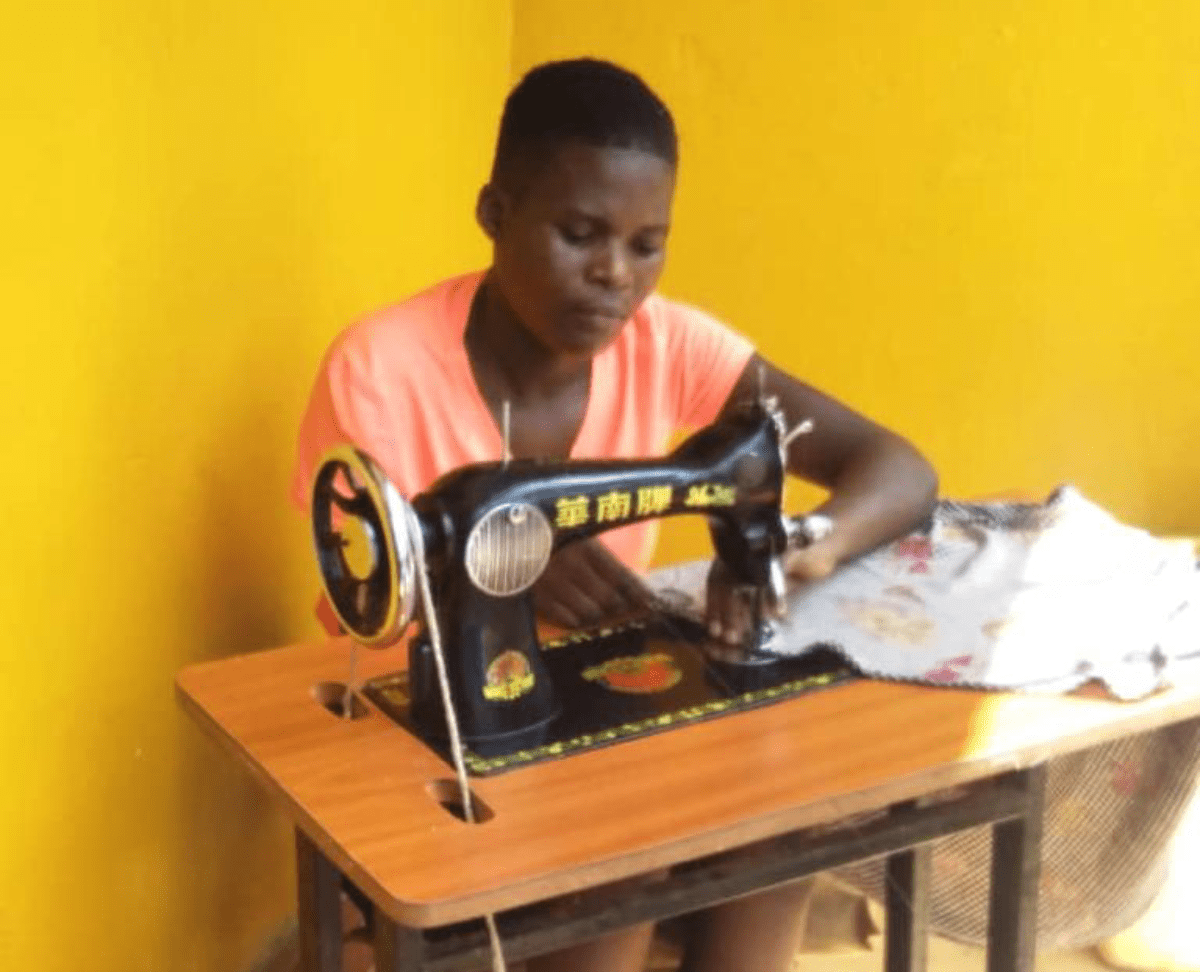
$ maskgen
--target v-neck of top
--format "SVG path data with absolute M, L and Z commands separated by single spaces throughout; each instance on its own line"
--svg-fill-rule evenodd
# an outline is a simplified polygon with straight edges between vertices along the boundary
M 502 429 L 489 408 L 472 366 L 465 342 L 465 334 L 472 304 L 485 276 L 483 271 L 461 279 L 461 286 L 455 289 L 448 319 L 453 325 L 448 334 L 449 352 L 453 364 L 460 370 L 465 386 L 471 390 L 470 407 L 474 408 L 486 428 L 490 430 L 496 458 L 502 458 L 504 446 Z M 607 348 L 591 358 L 587 395 L 582 418 L 567 456 L 571 459 L 594 457 L 595 452 L 593 427 L 597 421 L 594 390 L 598 381 L 603 381 L 607 365 Z

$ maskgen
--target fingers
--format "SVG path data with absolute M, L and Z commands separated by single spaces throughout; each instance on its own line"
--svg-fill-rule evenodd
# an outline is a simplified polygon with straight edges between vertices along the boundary
M 655 595 L 639 576 L 628 568 L 604 544 L 593 540 L 580 553 L 610 596 L 606 599 L 606 607 L 617 611 L 634 612 L 649 610 L 656 602 Z
M 630 571 L 598 541 L 589 539 L 573 543 L 557 552 L 542 577 L 534 587 L 535 606 L 539 614 L 548 621 L 561 627 L 576 628 L 613 623 L 646 610 L 653 602 L 653 596 L 637 576 Z
M 808 547 L 788 552 L 784 560 L 784 571 L 790 579 L 802 582 L 820 580 L 830 576 L 836 568 L 838 560 L 837 555 L 827 544 L 817 543 Z
M 604 598 L 600 589 L 600 582 L 585 560 L 575 556 L 564 556 L 566 549 L 553 557 L 548 568 L 534 588 L 535 608 L 544 618 L 561 627 L 578 628 L 594 624 L 604 611 Z
M 723 562 L 718 559 L 713 562 L 708 578 L 706 597 L 706 619 L 709 634 L 712 639 L 732 645 L 743 645 L 757 622 L 756 613 L 757 590 L 737 583 L 729 573 Z
M 585 627 L 589 623 L 588 619 L 597 615 L 600 609 L 585 593 L 553 580 L 537 583 L 534 588 L 534 596 L 535 610 L 543 619 L 560 628 L 571 629 Z
M 743 647 L 756 632 L 762 610 L 766 610 L 766 592 L 755 587 L 737 583 L 720 559 L 714 561 L 708 577 L 706 600 L 706 621 L 710 638 L 731 646 Z M 793 591 L 796 586 L 821 580 L 831 575 L 837 566 L 837 554 L 827 544 L 817 543 L 809 547 L 789 552 L 784 559 L 784 570 Z
M 732 595 L 726 603 L 724 616 L 721 624 L 724 641 L 731 645 L 744 645 L 757 626 L 757 602 L 758 592 L 754 588 L 738 587 L 732 590 Z

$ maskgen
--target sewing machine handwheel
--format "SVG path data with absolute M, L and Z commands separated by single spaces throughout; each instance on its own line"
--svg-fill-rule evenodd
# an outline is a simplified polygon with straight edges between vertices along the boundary
M 312 495 L 312 520 L 314 539 L 322 581 L 333 610 L 346 631 L 365 644 L 385 644 L 395 641 L 411 617 L 412 568 L 407 550 L 397 550 L 397 532 L 386 493 L 390 488 L 385 476 L 366 455 L 350 447 L 339 447 L 323 457 L 314 480 Z M 405 502 L 392 489 L 392 504 Z

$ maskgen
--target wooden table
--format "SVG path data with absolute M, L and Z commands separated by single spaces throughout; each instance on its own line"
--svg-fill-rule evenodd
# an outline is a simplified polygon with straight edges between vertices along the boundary
M 314 699 L 314 685 L 346 677 L 350 644 L 342 638 L 190 666 L 176 680 L 186 710 L 279 801 L 296 825 L 302 954 L 305 972 L 339 972 L 338 887 L 344 874 L 376 903 L 378 972 L 486 966 L 487 944 L 477 917 L 495 912 L 512 961 L 635 922 L 680 914 L 855 860 L 889 855 L 887 968 L 896 971 L 923 967 L 928 854 L 919 848 L 937 837 L 984 823 L 996 824 L 988 972 L 1029 972 L 1032 968 L 1044 761 L 1054 756 L 1200 714 L 1200 678 L 1136 703 L 1116 703 L 1087 692 L 1068 697 L 1021 696 L 863 681 L 616 746 L 471 782 L 490 819 L 474 825 L 461 822 L 437 801 L 453 779 L 453 771 L 419 741 L 368 705 L 363 718 L 339 719 Z M 366 678 L 404 667 L 402 649 L 359 653 L 359 674 Z M 659 873 L 642 889 L 616 896 L 599 889 L 607 881 Z M 869 811 L 882 812 L 847 828 L 826 826 Z M 763 853 L 720 856 L 753 844 Z M 927 799 L 952 787 L 953 797 Z

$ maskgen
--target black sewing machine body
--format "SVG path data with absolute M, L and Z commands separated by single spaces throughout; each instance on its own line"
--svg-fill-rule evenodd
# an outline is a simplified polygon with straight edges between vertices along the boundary
M 461 737 L 479 772 L 504 764 L 504 754 L 572 751 L 579 739 L 615 741 L 637 724 L 648 731 L 672 725 L 671 710 L 719 714 L 736 702 L 759 705 L 779 695 L 772 687 L 789 686 L 795 691 L 845 668 L 836 658 L 784 660 L 769 665 L 729 666 L 706 656 L 704 627 L 693 618 L 659 616 L 622 629 L 573 636 L 548 653 L 539 642 L 531 589 L 556 549 L 575 541 L 650 518 L 693 513 L 707 516 L 716 555 L 729 581 L 748 591 L 782 595 L 781 556 L 796 533 L 782 513 L 785 464 L 781 416 L 767 403 L 752 403 L 695 434 L 664 459 L 545 462 L 528 460 L 475 464 L 444 475 L 405 510 L 378 482 L 366 493 L 338 500 L 327 473 L 318 473 L 313 520 L 326 590 L 346 628 L 367 641 L 407 621 L 406 612 L 386 611 L 378 601 L 405 593 L 406 582 L 381 583 L 381 568 L 404 574 L 404 545 L 421 547 Z M 366 685 L 366 695 L 437 749 L 445 750 L 447 732 L 428 618 L 410 641 L 408 676 L 387 677 Z M 328 515 L 333 506 L 361 523 L 373 552 L 371 569 L 349 570 L 344 551 L 347 541 Z

